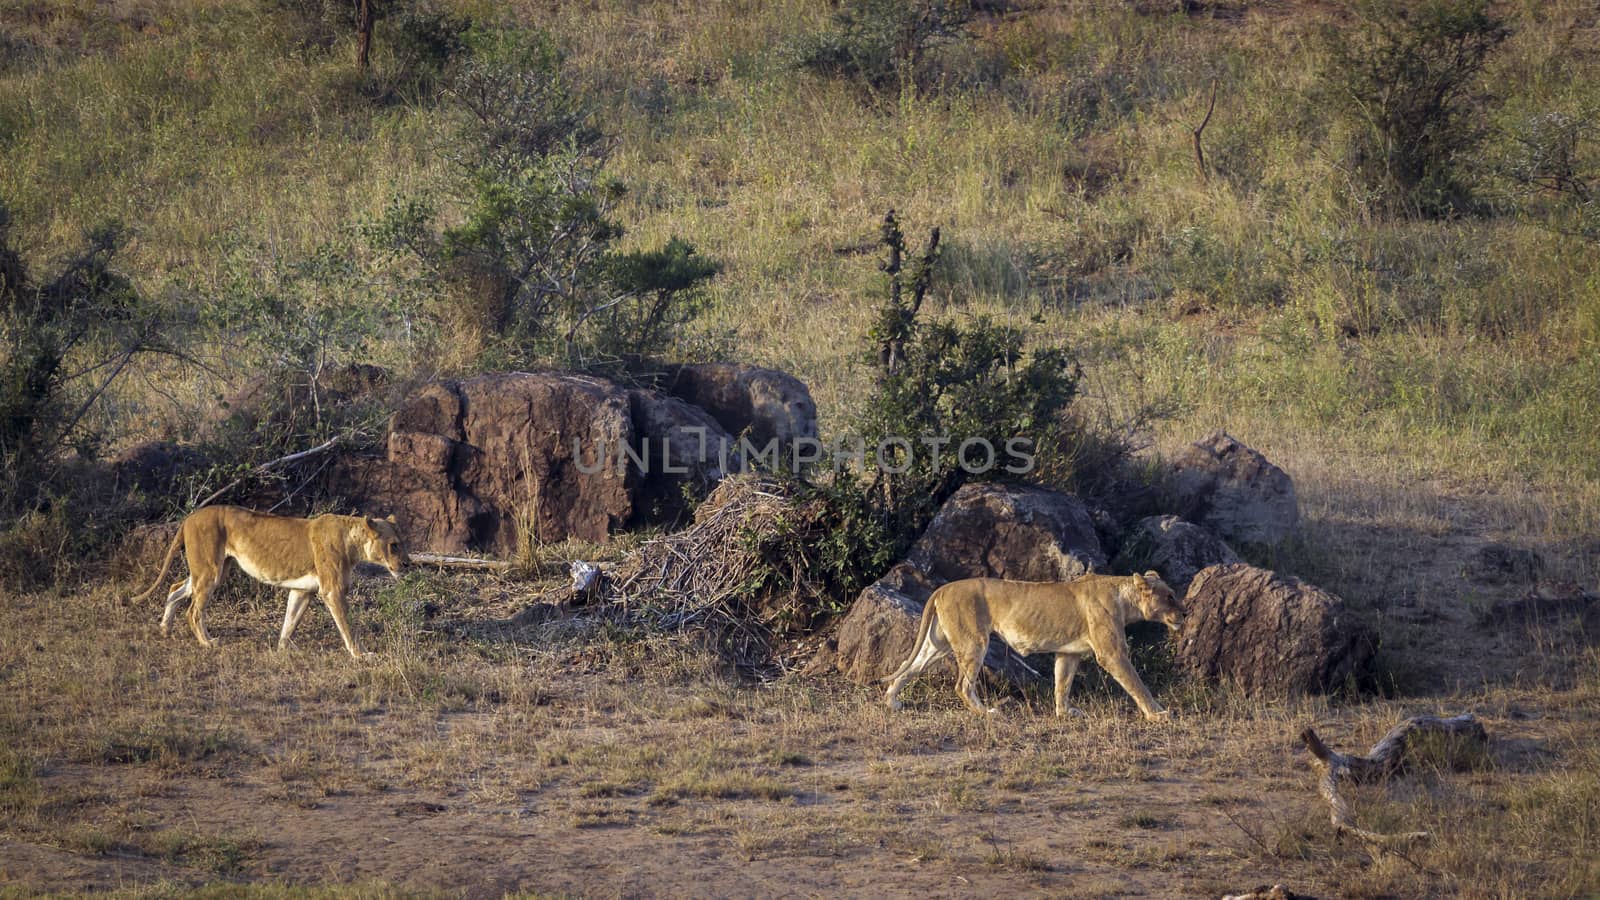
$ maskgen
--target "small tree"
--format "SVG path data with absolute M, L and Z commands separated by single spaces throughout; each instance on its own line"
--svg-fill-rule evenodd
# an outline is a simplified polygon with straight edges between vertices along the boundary
M 624 231 L 613 215 L 623 184 L 606 174 L 610 143 L 591 123 L 591 113 L 564 81 L 560 53 L 546 36 L 517 29 L 474 27 L 465 34 L 466 53 L 445 80 L 460 122 L 454 147 L 459 176 L 447 194 L 463 220 L 438 230 L 432 205 L 413 202 L 397 204 L 388 228 L 393 238 L 478 299 L 483 326 L 502 341 L 508 363 L 558 359 L 570 367 L 593 368 L 624 364 L 662 352 L 695 309 L 702 285 L 720 268 L 680 238 L 656 249 L 622 254 L 613 247 Z
M 1481 110 L 1488 101 L 1488 94 L 1477 81 L 1487 57 L 1509 34 L 1502 20 L 1492 13 L 1488 0 L 1367 0 L 1356 7 L 1361 26 L 1353 32 L 1343 29 L 1329 31 L 1330 66 L 1323 76 L 1333 99 L 1358 127 L 1355 167 L 1369 187 L 1406 210 L 1434 216 L 1467 208 L 1470 198 L 1460 172 L 1461 157 L 1478 145 L 1485 131 Z
M 929 51 L 940 42 L 957 38 L 971 15 L 971 4 L 958 0 L 849 0 L 834 13 L 834 28 L 806 40 L 793 51 L 799 66 L 821 74 L 855 79 L 875 90 L 895 89 L 916 82 Z
M 932 230 L 925 252 L 906 268 L 904 236 L 891 209 L 882 225 L 882 240 L 887 251 L 885 297 L 869 336 L 877 369 L 875 393 L 859 425 L 866 448 L 891 447 L 885 466 L 869 467 L 868 486 L 894 534 L 912 539 L 946 498 L 969 479 L 1026 475 L 1026 471 L 1007 471 L 1007 463 L 999 461 L 982 473 L 960 464 L 961 447 L 969 441 L 995 449 L 998 455 L 1015 439 L 1025 440 L 1028 456 L 1048 455 L 1057 445 L 1062 416 L 1076 396 L 1080 372 L 1065 347 L 1026 348 L 1027 332 L 980 316 L 963 325 L 949 320 L 922 321 L 919 316 L 936 271 L 939 254 L 939 229 Z
M 21 257 L 9 244 L 9 212 L 0 204 L 0 336 L 5 355 L 0 358 L 0 459 L 5 480 L 0 486 L 4 508 L 15 512 L 50 490 L 49 465 L 64 449 L 77 449 L 82 455 L 93 456 L 102 435 L 91 425 L 94 406 L 142 353 L 174 352 L 167 343 L 165 324 L 129 281 L 112 267 L 124 235 L 116 225 L 101 226 L 85 236 L 84 246 L 66 259 L 52 277 L 33 282 Z

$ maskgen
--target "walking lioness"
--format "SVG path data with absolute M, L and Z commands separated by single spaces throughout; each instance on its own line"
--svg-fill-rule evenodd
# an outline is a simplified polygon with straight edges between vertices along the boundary
M 1181 626 L 1182 611 L 1168 585 L 1154 571 L 1132 576 L 1087 575 L 1068 582 L 1022 582 L 988 578 L 966 579 L 947 583 L 936 590 L 925 605 L 911 657 L 891 677 L 886 699 L 890 709 L 900 709 L 897 695 L 906 683 L 935 661 L 953 654 L 958 669 L 957 692 L 969 708 L 980 713 L 996 711 L 983 707 L 976 689 L 991 632 L 996 632 L 1020 654 L 1055 653 L 1055 712 L 1064 715 L 1068 693 L 1082 655 L 1092 651 L 1097 662 L 1131 695 L 1147 719 L 1168 718 L 1169 714 L 1155 701 L 1131 663 L 1125 630 L 1128 623 L 1157 620 L 1175 630 Z
M 170 589 L 161 623 L 162 635 L 168 635 L 173 617 L 184 600 L 193 598 L 186 619 L 201 646 L 217 646 L 206 630 L 203 608 L 218 586 L 226 560 L 233 559 L 241 570 L 256 580 L 291 590 L 278 646 L 285 649 L 313 593 L 319 594 L 333 617 L 347 651 L 356 658 L 363 655 L 349 622 L 344 601 L 353 567 L 363 561 L 384 566 L 395 578 L 410 562 L 392 518 L 378 519 L 328 514 L 309 519 L 264 514 L 233 506 L 215 506 L 199 509 L 186 518 L 171 543 L 154 585 L 134 599 L 134 603 L 147 599 L 163 582 L 180 545 L 184 547 L 190 575 Z

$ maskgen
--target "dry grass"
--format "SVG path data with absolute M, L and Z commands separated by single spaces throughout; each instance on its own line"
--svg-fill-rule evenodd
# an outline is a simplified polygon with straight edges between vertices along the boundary
M 911 712 L 888 713 L 874 689 L 792 678 L 763 686 L 728 681 L 715 657 L 681 637 L 582 632 L 570 619 L 512 632 L 504 624 L 503 580 L 415 575 L 397 587 L 363 583 L 359 620 L 380 656 L 368 664 L 345 660 L 325 615 L 309 619 L 297 650 L 271 652 L 272 608 L 221 599 L 213 629 L 225 646 L 205 653 L 184 634 L 162 642 L 154 628 L 157 609 L 123 609 L 110 585 L 67 596 L 7 597 L 7 618 L 37 625 L 0 636 L 0 668 L 5 674 L 0 794 L 12 847 L 48 848 L 141 885 L 280 873 L 298 882 L 325 878 L 300 849 L 312 843 L 371 872 L 410 852 L 404 831 L 348 845 L 344 828 L 419 816 L 441 829 L 493 822 L 492 834 L 557 837 L 560 858 L 506 869 L 525 886 L 567 891 L 557 869 L 589 854 L 624 855 L 642 884 L 671 885 L 659 847 L 695 847 L 706 885 L 739 877 L 745 863 L 828 890 L 827 872 L 890 880 L 906 864 L 926 878 L 966 877 L 975 884 L 1070 891 L 1089 881 L 1136 893 L 1207 893 L 1254 883 L 1263 867 L 1302 890 L 1417 896 L 1448 892 L 1477 896 L 1574 895 L 1594 890 L 1600 706 L 1600 656 L 1570 649 L 1564 689 L 1502 681 L 1472 692 L 1335 707 L 1319 702 L 1271 703 L 1186 687 L 1162 698 L 1179 713 L 1173 725 L 1144 724 L 1115 690 L 1083 696 L 1087 719 L 1055 719 L 1044 704 L 1013 703 L 991 720 L 971 716 L 934 684 Z M 1398 857 L 1334 841 L 1295 734 L 1310 721 L 1337 747 L 1364 747 L 1407 713 L 1476 711 L 1494 738 L 1483 758 L 1440 761 L 1391 786 L 1352 790 L 1352 811 L 1364 827 L 1429 829 L 1437 838 Z M 390 876 L 409 889 L 447 889 L 498 878 L 494 864 Z M 52 866 L 0 854 L 0 865 L 27 884 L 64 886 Z M 423 593 L 447 599 L 433 614 L 394 618 L 395 599 Z M 598 845 L 575 833 L 604 831 Z

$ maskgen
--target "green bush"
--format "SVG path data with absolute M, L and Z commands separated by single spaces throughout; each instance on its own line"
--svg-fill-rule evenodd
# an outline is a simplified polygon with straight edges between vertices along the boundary
M 378 231 L 391 246 L 413 254 L 429 270 L 473 299 L 480 324 L 499 344 L 491 349 L 491 361 L 503 365 L 557 364 L 592 370 L 630 367 L 670 349 L 681 328 L 697 311 L 701 288 L 720 268 L 678 237 L 659 248 L 624 253 L 613 247 L 624 231 L 613 215 L 625 189 L 605 172 L 611 142 L 592 126 L 591 112 L 565 81 L 560 53 L 546 35 L 512 28 L 473 27 L 464 34 L 466 52 L 446 77 L 446 93 L 457 122 L 454 158 L 458 175 L 443 191 L 449 206 L 461 210 L 461 221 L 445 225 L 433 202 L 415 197 L 398 201 Z
M 906 266 L 904 237 L 892 210 L 883 222 L 882 241 L 888 252 L 886 292 L 868 336 L 877 368 L 875 389 L 858 425 L 865 448 L 882 448 L 896 438 L 914 442 L 912 448 L 894 447 L 867 479 L 893 534 L 914 537 L 941 503 L 970 477 L 997 478 L 1007 474 L 1000 463 L 978 476 L 950 460 L 965 440 L 984 440 L 999 454 L 1013 438 L 1028 438 L 1035 458 L 1058 446 L 1063 414 L 1076 395 L 1080 373 L 1067 349 L 1053 345 L 1025 349 L 1028 335 L 1024 329 L 998 324 L 981 315 L 962 324 L 949 320 L 920 321 L 921 306 L 932 284 L 939 253 L 939 231 L 934 229 L 925 253 Z M 947 441 L 942 460 L 918 442 L 926 437 Z
M 972 15 L 969 4 L 955 0 L 851 0 L 835 11 L 833 28 L 797 42 L 790 50 L 798 66 L 825 76 L 853 79 L 876 91 L 891 90 L 926 82 L 932 73 L 927 68 L 934 47 L 964 35 L 963 26 Z
M 1355 124 L 1353 169 L 1381 201 L 1401 210 L 1430 216 L 1471 210 L 1472 206 L 1463 160 L 1480 143 L 1486 127 L 1482 110 L 1490 98 L 1478 80 L 1488 56 L 1509 34 L 1504 22 L 1492 12 L 1488 0 L 1426 0 L 1415 4 L 1399 0 L 1369 0 L 1358 5 L 1359 29 L 1329 28 L 1330 62 L 1324 77 L 1329 93 L 1346 117 Z

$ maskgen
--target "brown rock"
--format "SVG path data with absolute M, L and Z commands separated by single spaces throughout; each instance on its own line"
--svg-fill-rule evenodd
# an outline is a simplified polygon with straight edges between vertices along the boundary
M 332 485 L 368 513 L 394 513 L 413 548 L 445 552 L 478 551 L 505 554 L 514 552 L 527 536 L 553 542 L 569 537 L 601 542 L 635 515 L 634 492 L 641 476 L 636 466 L 620 463 L 622 446 L 636 446 L 632 412 L 627 392 L 608 382 L 574 375 L 513 373 L 427 385 L 408 398 L 392 419 L 385 460 L 344 460 Z
M 1107 562 L 1088 509 L 1074 496 L 1035 486 L 984 483 L 963 485 L 944 505 L 906 558 L 937 584 L 968 577 L 992 577 L 1032 581 L 1059 581 L 1100 570 Z
M 892 586 L 891 577 L 887 576 L 863 591 L 838 628 L 836 664 L 840 673 L 855 682 L 869 685 L 893 674 L 910 654 L 913 647 L 920 617 L 927 594 L 915 599 Z M 907 567 L 904 562 L 895 569 Z
M 817 434 L 816 407 L 805 384 L 787 373 L 775 370 L 732 363 L 708 363 L 676 366 L 671 369 L 663 386 L 667 393 L 705 410 L 730 434 L 738 437 L 746 434 L 751 447 L 760 450 L 772 439 L 785 446 L 800 438 L 815 438 Z
M 1298 510 L 1293 483 L 1288 475 L 1257 452 L 1220 430 L 1183 450 L 1172 462 L 1176 512 L 1183 518 L 1210 528 L 1224 539 L 1242 544 L 1275 544 L 1286 537 L 1298 526 Z
M 1142 572 L 1154 569 L 1181 598 L 1195 574 L 1208 566 L 1241 562 L 1239 558 L 1228 545 L 1208 530 L 1174 516 L 1153 516 L 1141 520 L 1130 532 L 1111 568 L 1119 572 Z
M 1178 660 L 1207 679 L 1236 685 L 1251 693 L 1278 696 L 1331 691 L 1367 674 L 1376 646 L 1376 632 L 1352 614 L 1339 597 L 1296 578 L 1243 564 L 1209 566 L 1194 577 L 1185 598 L 1186 617 L 1179 644 Z
M 136 490 L 148 495 L 163 494 L 170 490 L 177 479 L 205 468 L 209 461 L 204 454 L 193 448 L 165 441 L 146 441 L 128 448 L 111 460 L 111 469 L 119 491 Z

